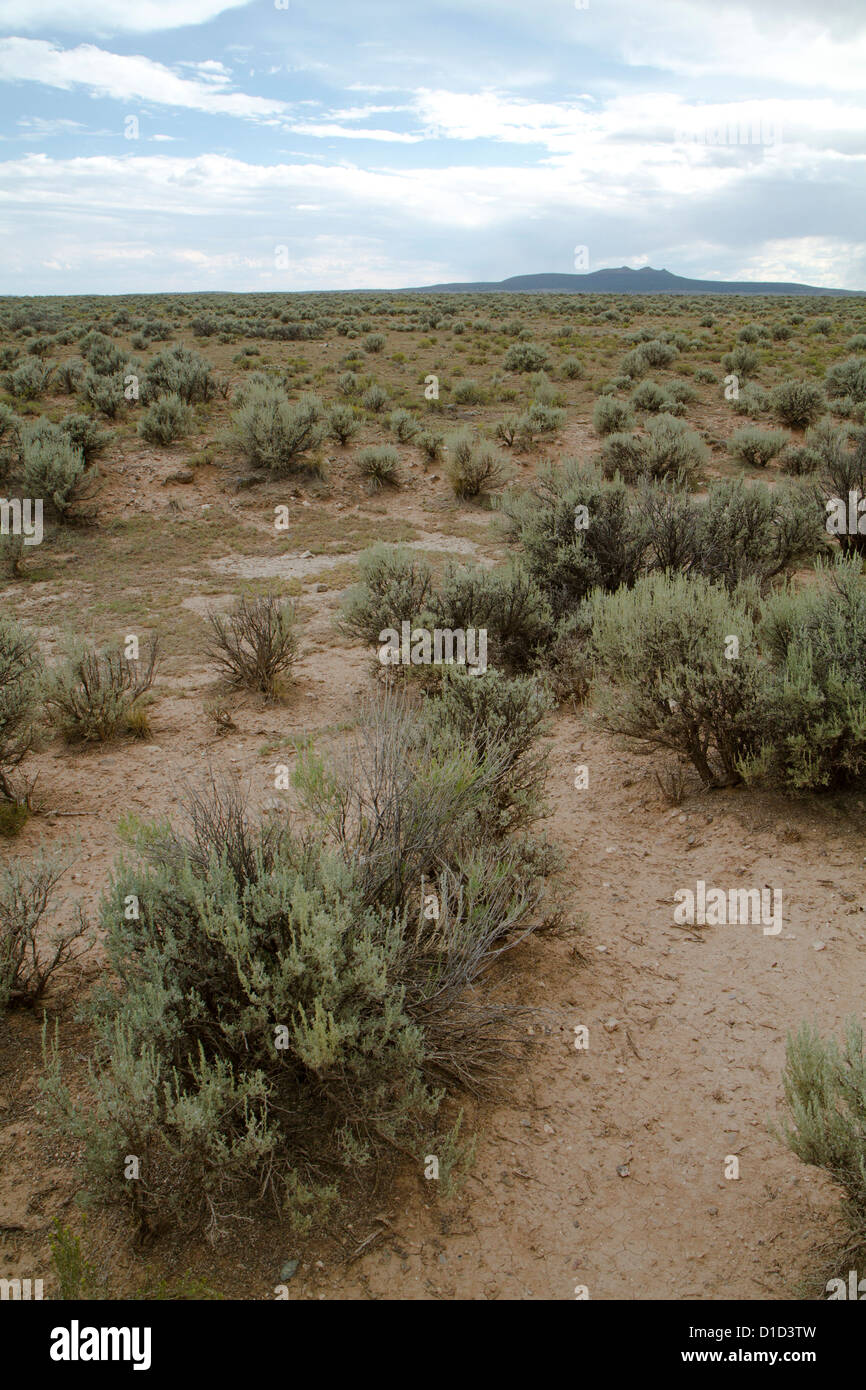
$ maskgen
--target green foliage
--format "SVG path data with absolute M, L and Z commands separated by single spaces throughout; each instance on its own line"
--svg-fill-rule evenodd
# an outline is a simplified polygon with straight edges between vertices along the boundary
M 0 801 L 18 802 L 12 783 L 13 772 L 21 763 L 32 745 L 39 689 L 41 666 L 34 638 L 10 617 L 0 613 Z
M 735 459 L 749 467 L 765 467 L 785 446 L 789 441 L 789 437 L 783 431 L 765 431 L 752 427 L 744 427 L 734 432 L 727 442 L 727 449 Z
M 366 479 L 370 492 L 375 491 L 387 485 L 399 486 L 398 470 L 399 466 L 399 457 L 396 450 L 391 446 L 367 446 L 357 456 L 357 462 L 361 475 Z
M 216 385 L 211 375 L 212 365 L 193 349 L 179 345 L 158 353 L 147 366 L 141 388 L 142 399 L 147 403 L 161 396 L 175 395 L 188 405 L 207 402 L 213 397 L 216 391 Z
M 44 1090 L 56 1121 L 82 1145 L 91 1189 L 131 1203 L 142 1228 L 204 1222 L 213 1230 L 265 1200 L 303 1227 L 319 1204 L 333 1197 L 344 1174 L 356 1182 L 390 1153 L 437 1153 L 435 1127 L 446 1087 L 483 1089 L 520 1045 L 519 1014 L 479 984 L 496 957 L 534 928 L 541 888 L 524 854 L 491 837 L 482 813 L 500 785 L 507 756 L 495 740 L 483 757 L 445 719 L 433 729 L 409 714 L 406 705 L 390 697 L 365 712 L 354 746 L 327 760 L 312 751 L 301 756 L 295 780 L 303 811 L 299 825 L 251 822 L 235 786 L 214 782 L 189 804 L 189 831 L 154 826 L 137 836 L 137 860 L 119 862 L 101 912 L 114 981 L 95 998 L 93 1016 L 99 1042 L 90 1070 L 89 1094 L 74 1097 L 62 1081 L 57 1049 L 48 1045 Z M 436 920 L 423 916 L 425 882 L 439 900 Z M 140 1158 L 140 1181 L 124 1182 L 124 1157 Z M 139 901 L 138 919 L 127 920 L 129 894 Z
M 455 496 L 460 499 L 471 499 L 505 482 L 507 475 L 503 461 L 492 446 L 476 438 L 468 430 L 451 436 L 447 441 L 445 470 Z
M 69 867 L 70 860 L 64 855 L 39 851 L 36 856 L 27 860 L 14 860 L 0 867 L 0 1013 L 12 1004 L 32 1006 L 40 1000 L 54 974 L 76 956 L 75 946 L 87 935 L 88 924 L 80 909 L 71 924 L 46 932 L 43 923 L 58 883 Z M 52 916 L 60 909 L 61 904 L 52 908 Z
M 428 610 L 433 578 L 430 566 L 404 547 L 395 547 L 379 544 L 366 551 L 359 557 L 360 583 L 349 590 L 344 599 L 339 623 L 340 629 L 348 635 L 372 644 L 379 643 L 381 631 L 407 621 L 414 623 Z
M 833 363 L 827 370 L 825 377 L 825 394 L 832 400 L 849 397 L 858 402 L 866 401 L 866 357 L 852 356 L 840 362 Z
M 843 1216 L 858 1242 L 866 1240 L 866 1058 L 862 1024 L 853 1017 L 847 1021 L 842 1042 L 824 1036 L 804 1022 L 795 1035 L 788 1034 L 783 1084 L 789 1123 L 784 1124 L 781 1134 L 800 1161 L 822 1169 L 844 1190 Z
M 593 427 L 596 433 L 602 436 L 606 436 L 629 429 L 633 423 L 633 417 L 631 409 L 627 402 L 620 401 L 611 396 L 602 396 L 596 400 L 593 410 Z
M 91 464 L 95 457 L 105 449 L 112 439 L 112 433 L 100 427 L 98 423 L 92 416 L 77 413 L 65 417 L 59 427 L 68 438 L 73 448 L 81 451 L 86 465 Z
M 76 503 L 83 499 L 96 473 L 87 469 L 82 449 L 74 447 L 68 436 L 58 427 L 45 422 L 24 425 L 21 432 L 21 456 L 23 468 L 23 482 L 26 495 L 51 503 L 62 518 L 68 516 Z
M 358 432 L 360 424 L 351 406 L 342 404 L 335 404 L 329 410 L 327 416 L 327 430 L 330 437 L 340 444 L 345 446 Z
M 417 421 L 410 412 L 404 409 L 396 409 L 389 414 L 388 427 L 400 443 L 410 443 L 419 433 L 420 427 Z
M 750 603 L 698 576 L 654 574 L 640 578 L 631 590 L 622 589 L 611 595 L 595 594 L 589 601 L 593 620 L 592 643 L 599 670 L 598 707 L 609 729 L 674 750 L 690 760 L 708 786 L 722 785 L 740 780 L 739 763 L 753 743 L 749 720 L 759 682 Z M 726 654 L 731 635 L 739 639 L 739 657 L 731 661 Z
M 268 384 L 254 382 L 244 394 L 243 403 L 233 417 L 234 437 L 241 451 L 254 467 L 264 469 L 279 477 L 309 465 L 308 453 L 321 443 L 326 428 L 322 422 L 322 407 L 318 397 L 303 395 L 298 402 L 292 403 L 281 389 Z
M 787 588 L 769 597 L 762 614 L 758 637 L 770 660 L 753 716 L 761 745 L 744 768 L 748 779 L 769 778 L 793 790 L 820 790 L 861 780 L 866 774 L 866 587 L 857 556 L 819 567 L 824 583 L 797 591 Z
M 514 342 L 507 350 L 503 359 L 503 366 L 505 370 L 517 373 L 522 373 L 546 370 L 550 365 L 548 353 L 544 348 L 527 342 Z
M 155 399 L 147 409 L 138 425 L 138 433 L 149 443 L 166 446 L 190 433 L 193 427 L 194 419 L 191 408 L 176 394 L 168 394 Z
M 128 726 L 142 700 L 152 687 L 158 658 L 158 640 L 152 637 L 141 659 L 128 658 L 123 647 L 99 652 L 79 642 L 72 642 L 70 655 L 64 663 L 50 672 L 45 681 L 45 703 L 52 720 L 70 742 L 107 742 Z
M 680 486 L 688 487 L 695 483 L 700 469 L 707 457 L 708 451 L 700 436 L 682 421 L 665 412 L 648 420 L 645 432 L 631 435 L 620 433 L 610 435 L 602 447 L 602 465 L 605 476 L 611 478 L 618 473 L 627 482 L 636 483 L 640 478 L 677 480 Z
M 45 392 L 52 374 L 52 367 L 37 357 L 25 357 L 14 369 L 4 375 L 3 382 L 6 390 L 15 398 L 26 401 L 37 399 Z
M 772 489 L 737 478 L 712 485 L 704 504 L 699 504 L 699 525 L 696 566 L 704 575 L 732 589 L 745 579 L 753 578 L 763 587 L 771 579 L 796 562 L 811 560 L 826 546 L 826 538 L 819 498 L 813 487 L 791 485 Z
M 824 394 L 821 388 L 815 384 L 810 382 L 787 380 L 774 387 L 770 394 L 770 402 L 772 410 L 781 423 L 790 428 L 804 430 L 815 422 L 822 415 L 825 408 Z

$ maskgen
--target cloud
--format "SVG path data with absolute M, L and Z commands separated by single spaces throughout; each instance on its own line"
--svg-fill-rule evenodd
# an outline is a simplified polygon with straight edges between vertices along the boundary
M 229 10 L 238 9 L 250 4 L 252 0 L 127 0 L 75 0 L 73 5 L 67 0 L 0 0 L 0 23 L 4 28 L 28 32 L 51 31 L 113 33 L 120 32 L 143 33 L 201 25 Z
M 66 51 L 51 42 L 14 37 L 0 40 L 0 80 L 36 83 L 63 90 L 85 87 L 94 95 L 112 98 L 123 102 L 138 101 L 262 121 L 275 119 L 287 110 L 285 103 L 225 90 L 226 78 L 211 71 L 206 80 L 183 78 L 167 67 L 144 56 L 115 54 L 87 43 Z

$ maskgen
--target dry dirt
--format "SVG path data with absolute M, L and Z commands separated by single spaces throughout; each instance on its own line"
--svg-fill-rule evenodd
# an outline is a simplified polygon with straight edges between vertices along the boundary
M 418 1173 L 400 1172 L 363 1216 L 332 1239 L 301 1243 L 274 1221 L 213 1247 L 166 1236 L 150 1251 L 133 1250 L 121 1222 L 95 1213 L 88 1218 L 95 1259 L 127 1291 L 148 1278 L 192 1269 L 228 1297 L 272 1298 L 284 1260 L 301 1260 L 287 1291 L 291 1298 L 572 1299 L 584 1287 L 593 1299 L 785 1299 L 815 1270 L 817 1246 L 832 1232 L 838 1195 L 820 1174 L 801 1165 L 769 1128 L 778 1117 L 786 1032 L 806 1019 L 832 1031 L 851 1013 L 862 1017 L 865 935 L 863 802 L 852 797 L 794 802 L 751 790 L 707 791 L 688 781 L 682 805 L 671 807 L 654 778 L 664 759 L 642 755 L 600 731 L 589 709 L 561 709 L 552 724 L 547 833 L 564 851 L 564 926 L 525 945 L 511 959 L 511 988 L 537 1012 L 528 1064 L 509 1075 L 502 1100 L 468 1114 L 478 1136 L 477 1160 L 464 1186 L 449 1201 L 436 1197 Z M 292 692 L 281 706 L 234 701 L 235 730 L 218 738 L 201 711 L 216 687 L 202 661 L 160 680 L 150 744 L 120 743 L 80 753 L 53 742 L 32 759 L 43 808 L 3 858 L 75 837 L 81 842 L 70 893 L 94 908 L 119 847 L 117 823 L 122 814 L 177 814 L 183 784 L 208 765 L 236 767 L 260 808 L 274 800 L 272 767 L 292 758 L 291 739 L 349 726 L 373 680 L 370 654 L 335 636 L 332 624 L 341 589 L 312 587 L 351 555 L 302 557 L 289 540 L 284 555 L 225 554 L 189 578 L 207 592 L 184 599 L 193 616 L 229 601 L 234 589 L 219 593 L 220 576 L 301 580 L 302 651 Z M 57 1146 L 42 1127 L 37 1099 L 40 1020 L 14 1012 L 0 1032 L 0 1274 L 50 1278 L 47 1238 L 54 1215 L 76 1222 L 74 1153 Z M 777 887 L 783 891 L 784 925 L 779 936 L 764 936 L 760 926 L 684 928 L 673 925 L 674 892 L 697 882 Z M 481 512 L 470 517 L 474 539 L 450 536 L 446 487 L 418 470 L 388 504 L 388 512 L 416 526 L 419 548 L 491 561 L 504 553 Z M 208 506 L 214 526 L 238 504 L 223 492 L 213 469 L 177 492 L 190 513 Z M 111 494 L 116 515 L 138 511 L 158 517 L 168 503 L 155 478 L 165 463 L 141 455 L 153 478 L 136 496 Z M 49 1001 L 49 1015 L 60 1017 L 65 1055 L 81 1068 L 87 1037 L 62 992 Z M 5 590 L 17 615 L 38 624 L 42 584 Z M 575 787 L 576 766 L 589 768 L 588 788 Z M 739 1159 L 739 1178 L 724 1176 L 732 1155 Z M 588 1028 L 588 1048 L 576 1048 L 579 1026 Z M 335 505 L 310 496 L 313 509 Z

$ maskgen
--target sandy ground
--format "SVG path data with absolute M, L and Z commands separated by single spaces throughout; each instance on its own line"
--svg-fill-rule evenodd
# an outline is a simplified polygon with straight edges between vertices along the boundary
M 601 732 L 590 710 L 561 709 L 552 723 L 547 833 L 564 851 L 564 926 L 530 941 L 511 957 L 512 989 L 537 1012 L 528 1064 L 507 1077 L 507 1098 L 469 1113 L 479 1136 L 475 1166 L 455 1198 L 438 1200 L 420 1174 L 403 1171 L 343 1241 L 299 1242 L 273 1221 L 250 1238 L 215 1247 L 169 1240 L 145 1256 L 131 1252 L 122 1224 L 93 1217 L 103 1258 L 119 1280 L 140 1281 L 143 1260 L 150 1272 L 206 1269 L 215 1287 L 234 1297 L 271 1298 L 284 1260 L 301 1260 L 287 1291 L 292 1298 L 574 1299 L 585 1289 L 591 1299 L 785 1299 L 815 1270 L 816 1248 L 832 1232 L 837 1194 L 823 1176 L 800 1165 L 769 1127 L 778 1117 L 786 1032 L 806 1019 L 834 1031 L 848 1014 L 862 1015 L 866 939 L 863 802 L 855 797 L 795 802 L 752 790 L 706 792 L 688 778 L 683 804 L 671 807 L 654 779 L 663 755 L 646 756 Z M 273 766 L 291 758 L 290 741 L 302 733 L 338 729 L 372 686 L 371 654 L 334 637 L 332 622 L 340 593 L 306 586 L 302 600 L 303 640 L 293 691 L 282 706 L 233 701 L 234 730 L 219 737 L 201 713 L 215 686 L 203 664 L 160 682 L 150 744 L 119 743 L 78 753 L 54 742 L 33 758 L 43 809 L 3 858 L 78 837 L 78 856 L 67 889 L 93 909 L 120 846 L 116 826 L 122 814 L 177 814 L 183 785 L 210 765 L 237 769 L 259 808 L 274 800 Z M 54 1215 L 69 1219 L 79 1185 L 69 1151 L 42 1129 L 38 1098 L 39 1020 L 14 1012 L 0 1031 L 0 1275 L 47 1276 L 47 1237 Z M 674 893 L 701 880 L 724 888 L 769 885 L 783 893 L 783 931 L 768 937 L 759 925 L 683 928 L 674 924 Z M 419 476 L 417 486 L 399 495 L 398 512 L 424 528 L 418 547 L 491 561 L 502 547 L 448 536 L 447 513 L 435 524 L 423 499 L 444 487 Z M 271 556 L 231 556 L 211 563 L 207 576 L 327 578 L 331 559 L 291 554 L 276 566 Z M 62 1018 L 64 1046 L 74 1065 L 83 1065 L 87 1032 L 72 1022 L 72 1001 L 59 995 L 48 1006 Z M 19 615 L 37 620 L 40 591 L 8 590 Z M 229 596 L 191 594 L 186 604 L 196 612 L 228 602 Z M 192 505 L 227 505 L 214 489 L 193 494 Z M 589 768 L 589 787 L 574 786 L 578 764 Z

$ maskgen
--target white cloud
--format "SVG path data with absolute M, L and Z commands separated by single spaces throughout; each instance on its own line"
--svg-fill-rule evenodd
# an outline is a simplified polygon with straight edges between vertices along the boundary
M 252 0 L 74 0 L 74 4 L 66 0 L 0 0 L 0 23 L 5 28 L 28 32 L 51 30 L 108 33 L 122 32 L 143 33 L 206 23 L 225 11 L 247 6 Z
M 205 81 L 180 77 L 169 68 L 144 56 L 115 54 L 88 43 L 65 51 L 49 41 L 15 38 L 0 39 L 0 80 L 33 82 L 64 90 L 86 87 L 93 95 L 109 97 L 124 102 L 141 101 L 257 120 L 273 120 L 286 110 L 285 103 L 223 90 L 224 79 Z

